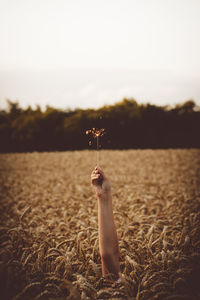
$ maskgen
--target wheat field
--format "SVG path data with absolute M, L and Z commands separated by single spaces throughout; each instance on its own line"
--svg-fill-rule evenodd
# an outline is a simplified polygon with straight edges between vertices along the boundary
M 100 151 L 100 165 L 111 180 L 112 188 L 114 216 L 119 240 L 121 279 L 117 281 L 110 275 L 102 277 L 98 244 L 97 201 L 90 183 L 90 175 L 96 164 L 96 151 L 88 151 L 15 154 L 0 154 L 0 197 L 1 203 L 0 234 L 0 271 L 1 299 L 24 300 L 108 299 L 128 299 L 143 300 L 147 299 L 174 300 L 184 299 L 191 300 L 200 299 L 200 149 L 180 150 L 169 150 L 148 150 Z

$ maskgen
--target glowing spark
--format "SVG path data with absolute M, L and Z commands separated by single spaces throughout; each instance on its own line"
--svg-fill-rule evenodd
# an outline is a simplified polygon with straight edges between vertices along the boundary
M 99 129 L 95 128 L 90 129 L 92 130 L 86 130 L 86 135 L 92 134 L 93 137 L 96 138 L 104 135 L 105 133 L 105 129 L 103 128 Z

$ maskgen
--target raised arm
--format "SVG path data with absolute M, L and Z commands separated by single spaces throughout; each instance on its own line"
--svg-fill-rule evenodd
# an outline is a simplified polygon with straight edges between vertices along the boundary
M 98 215 L 99 237 L 99 243 L 100 253 L 102 265 L 102 271 L 103 275 L 110 273 L 114 274 L 118 276 L 120 271 L 119 260 L 118 240 L 115 226 L 114 221 L 112 206 L 111 187 L 108 179 L 105 175 L 103 171 L 98 167 L 96 167 L 91 176 L 91 181 L 95 189 L 98 200 Z

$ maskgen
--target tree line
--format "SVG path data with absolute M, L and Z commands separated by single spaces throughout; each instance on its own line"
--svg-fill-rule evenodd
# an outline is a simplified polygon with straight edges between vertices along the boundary
M 97 109 L 70 109 L 64 110 L 58 109 L 48 106 L 43 111 L 38 105 L 34 110 L 30 105 L 27 109 L 22 109 L 18 102 L 7 101 L 8 108 L 4 110 L 0 110 L 0 153 L 11 152 L 52 151 L 78 150 L 85 149 L 96 149 L 96 141 L 90 136 L 86 136 L 85 131 L 92 128 L 105 128 L 106 134 L 100 138 L 100 144 L 103 149 L 166 148 L 200 148 L 200 109 L 193 100 L 189 100 L 182 104 L 179 104 L 174 107 L 164 106 L 158 106 L 150 104 L 138 104 L 135 99 L 125 99 L 113 105 L 107 105 Z

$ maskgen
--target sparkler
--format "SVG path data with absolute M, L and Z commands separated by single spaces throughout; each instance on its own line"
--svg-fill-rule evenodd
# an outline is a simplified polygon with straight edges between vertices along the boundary
M 92 130 L 86 130 L 86 135 L 92 134 L 90 135 L 94 136 L 92 137 L 97 140 L 97 165 L 99 165 L 99 138 L 105 134 L 105 129 L 103 128 L 99 129 L 95 128 L 90 129 Z

